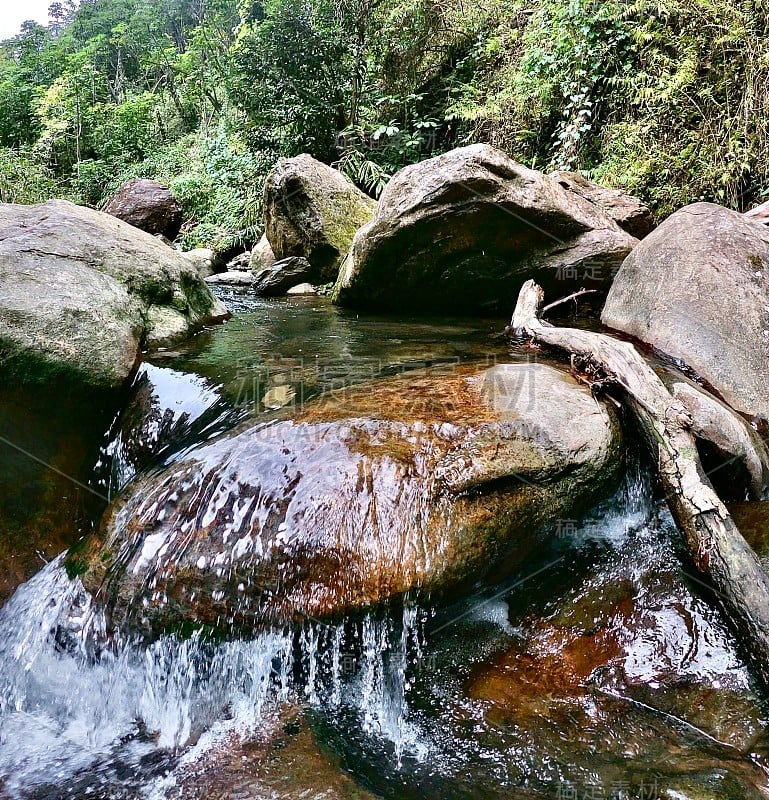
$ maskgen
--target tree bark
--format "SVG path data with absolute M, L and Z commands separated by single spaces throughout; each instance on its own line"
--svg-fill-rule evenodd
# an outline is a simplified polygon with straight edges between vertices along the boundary
M 757 675 L 769 686 L 769 578 L 760 565 L 754 552 L 742 536 L 703 471 L 692 430 L 692 421 L 682 403 L 675 399 L 643 357 L 632 344 L 603 334 L 568 328 L 557 328 L 539 318 L 539 309 L 545 293 L 530 279 L 522 287 L 508 332 L 564 350 L 579 358 L 581 365 L 603 385 L 613 385 L 621 388 L 655 458 L 668 505 L 697 568 L 711 583 L 729 620 L 743 638 Z

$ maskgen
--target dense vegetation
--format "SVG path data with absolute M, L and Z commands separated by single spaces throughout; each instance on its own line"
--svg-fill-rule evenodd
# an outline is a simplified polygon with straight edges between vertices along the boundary
M 262 180 L 277 157 L 306 151 L 338 166 L 374 196 L 400 166 L 462 144 L 486 140 L 536 168 L 579 168 L 598 180 L 640 194 L 660 215 L 694 199 L 711 199 L 741 209 L 769 192 L 769 20 L 763 0 L 531 0 L 110 0 L 63 0 L 52 5 L 50 26 L 26 24 L 19 35 L 0 46 L 0 200 L 29 203 L 57 195 L 98 206 L 126 177 L 155 177 L 170 184 L 192 220 L 183 230 L 184 245 L 209 244 L 221 250 L 253 241 L 260 230 Z

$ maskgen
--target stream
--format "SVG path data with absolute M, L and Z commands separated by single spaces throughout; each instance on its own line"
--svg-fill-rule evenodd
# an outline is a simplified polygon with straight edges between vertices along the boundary
M 443 800 L 466 798 L 692 798 L 769 797 L 769 709 L 709 592 L 690 569 L 673 522 L 641 456 L 630 451 L 624 480 L 614 495 L 579 519 L 561 520 L 548 543 L 500 586 L 478 586 L 471 595 L 434 606 L 413 602 L 328 624 L 309 619 L 301 626 L 224 642 L 195 633 L 185 638 L 167 635 L 146 646 L 124 640 L 105 650 L 90 646 L 100 617 L 90 613 L 91 598 L 66 573 L 58 554 L 92 529 L 110 498 L 136 474 L 234 426 L 247 412 L 269 415 L 301 406 L 330 391 L 417 369 L 449 371 L 460 364 L 532 359 L 531 351 L 512 352 L 490 339 L 500 320 L 370 317 L 340 310 L 321 297 L 267 301 L 235 290 L 221 292 L 235 316 L 226 325 L 205 330 L 174 350 L 161 351 L 141 366 L 119 414 L 102 397 L 55 397 L 6 387 L 0 391 L 0 651 L 0 798 L 275 798 Z M 80 609 L 84 627 L 67 641 L 54 634 L 64 609 Z

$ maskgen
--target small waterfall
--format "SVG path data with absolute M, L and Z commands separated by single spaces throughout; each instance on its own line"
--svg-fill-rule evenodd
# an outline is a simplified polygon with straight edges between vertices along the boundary
M 60 557 L 21 588 L 0 612 L 0 782 L 11 797 L 29 797 L 32 790 L 93 775 L 87 786 L 110 785 L 113 779 L 125 789 L 125 767 L 130 764 L 136 792 L 148 784 L 145 764 L 158 764 L 158 753 L 166 757 L 168 776 L 154 782 L 154 797 L 163 797 L 164 788 L 176 785 L 176 773 L 185 769 L 192 755 L 226 735 L 250 737 L 264 733 L 268 717 L 280 704 L 302 702 L 322 710 L 344 709 L 359 716 L 364 731 L 390 741 L 399 762 L 406 742 L 407 675 L 418 651 L 422 618 L 415 607 L 406 605 L 401 617 L 384 614 L 333 626 L 309 621 L 300 629 L 259 633 L 253 639 L 214 643 L 197 634 L 183 640 L 168 635 L 145 647 L 126 641 L 96 648 L 93 642 L 104 641 L 104 621 L 77 579 L 68 579 Z

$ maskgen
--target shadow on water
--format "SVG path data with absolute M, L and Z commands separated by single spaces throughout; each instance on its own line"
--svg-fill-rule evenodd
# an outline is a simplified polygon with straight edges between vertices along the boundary
M 18 584 L 29 578 L 45 564 L 90 530 L 107 503 L 96 465 L 103 435 L 116 411 L 119 401 L 117 397 L 90 391 L 79 392 L 62 387 L 51 388 L 5 386 L 0 391 L 0 606 Z

